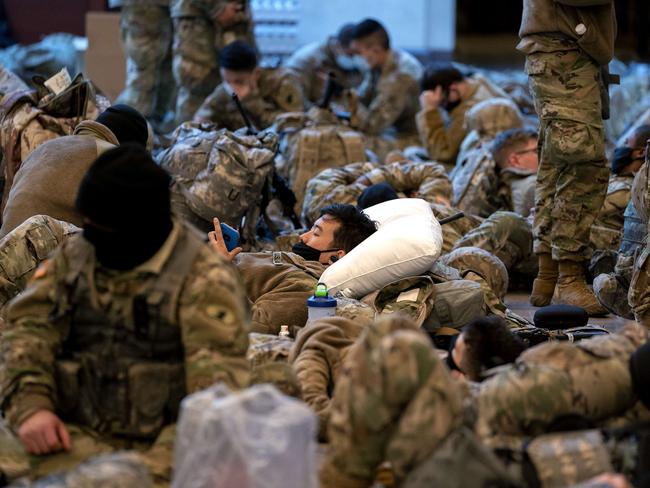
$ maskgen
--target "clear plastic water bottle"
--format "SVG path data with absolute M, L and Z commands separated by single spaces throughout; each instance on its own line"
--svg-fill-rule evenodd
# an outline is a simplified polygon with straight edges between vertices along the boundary
M 308 321 L 312 321 L 324 317 L 335 316 L 336 314 L 337 300 L 329 296 L 327 286 L 323 283 L 318 283 L 315 290 L 314 295 L 307 299 L 308 315 Z

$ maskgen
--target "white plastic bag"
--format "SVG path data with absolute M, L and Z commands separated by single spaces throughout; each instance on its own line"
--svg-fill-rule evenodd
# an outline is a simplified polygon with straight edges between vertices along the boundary
M 229 393 L 227 387 L 221 385 L 189 395 L 182 403 L 174 455 L 174 472 L 172 488 L 313 488 L 317 487 L 316 444 L 317 420 L 310 408 L 300 401 L 282 394 L 272 385 L 264 384 L 255 386 L 238 393 Z

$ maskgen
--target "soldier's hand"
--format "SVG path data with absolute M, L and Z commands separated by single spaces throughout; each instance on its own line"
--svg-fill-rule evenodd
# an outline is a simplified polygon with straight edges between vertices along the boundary
M 235 247 L 232 251 L 228 251 L 225 243 L 218 218 L 213 219 L 214 228 L 215 230 L 208 233 L 209 241 L 212 248 L 219 254 L 225 258 L 229 261 L 231 261 L 242 251 L 242 247 Z
M 420 103 L 421 107 L 425 110 L 430 110 L 438 108 L 442 102 L 443 98 L 443 91 L 441 86 L 437 86 L 434 90 L 426 90 L 421 93 L 420 98 Z
M 18 428 L 18 435 L 28 453 L 33 454 L 42 455 L 64 450 L 69 450 L 71 447 L 71 441 L 69 433 L 65 425 L 56 414 L 48 410 L 38 410 L 24 421 Z
M 230 27 L 240 21 L 241 17 L 244 7 L 241 0 L 234 0 L 227 3 L 221 11 L 216 17 L 216 19 L 220 26 L 226 28 Z

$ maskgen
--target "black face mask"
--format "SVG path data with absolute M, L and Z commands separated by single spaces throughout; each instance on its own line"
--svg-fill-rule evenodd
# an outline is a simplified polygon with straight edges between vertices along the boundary
M 338 251 L 340 249 L 331 249 L 319 250 L 306 244 L 300 241 L 292 246 L 292 252 L 299 255 L 304 259 L 308 261 L 319 261 L 321 253 L 326 252 Z
M 456 341 L 457 341 L 458 335 L 456 335 L 451 339 L 449 347 L 448 354 L 446 359 L 446 363 L 450 371 L 451 371 L 455 370 L 460 372 L 463 373 L 462 371 L 455 362 L 453 358 L 453 354 L 452 353 L 454 349 Z
M 443 104 L 445 105 L 443 105 L 446 111 L 449 112 L 453 111 L 459 104 L 460 106 L 461 100 L 459 99 L 453 102 L 448 101 Z
M 163 244 L 171 231 L 172 226 L 171 219 L 168 225 L 162 225 L 147 231 L 141 229 L 130 231 L 121 230 L 115 231 L 98 227 L 88 223 L 83 224 L 83 235 L 94 247 L 97 260 L 105 267 L 117 270 L 127 270 L 132 269 L 153 257 Z

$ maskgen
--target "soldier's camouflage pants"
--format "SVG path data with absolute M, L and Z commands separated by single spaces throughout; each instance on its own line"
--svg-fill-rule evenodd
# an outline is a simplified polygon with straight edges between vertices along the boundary
M 547 53 L 535 53 L 527 56 L 526 70 L 540 120 L 539 150 L 540 158 L 535 198 L 534 247 L 535 254 L 552 252 L 554 260 L 582 261 L 590 259 L 590 229 L 603 203 L 606 193 L 609 173 L 604 152 L 604 131 L 602 117 L 598 66 L 580 49 Z
M 152 117 L 162 121 L 168 110 L 172 110 L 175 86 L 172 74 L 172 57 L 171 53 L 172 33 L 172 23 L 168 6 L 148 5 L 145 1 L 144 4 L 130 4 L 122 7 L 120 24 L 122 40 L 127 58 L 127 73 L 125 90 L 118 97 L 117 102 L 127 104 L 137 109 L 147 118 Z
M 628 294 L 628 301 L 634 313 L 635 320 L 646 327 L 650 329 L 650 240 L 649 240 L 644 251 L 640 254 L 635 263 L 631 282 Z M 646 236 L 647 241 L 649 236 Z
M 171 470 L 175 425 L 168 426 L 162 432 L 154 443 L 135 443 L 111 437 L 101 436 L 89 429 L 71 424 L 66 424 L 72 440 L 72 450 L 46 455 L 30 455 L 25 452 L 20 441 L 0 419 L 0 480 L 11 482 L 19 478 L 25 477 L 36 479 L 56 473 L 71 470 L 87 460 L 96 456 L 126 449 L 132 450 L 137 456 L 137 460 L 146 466 L 156 486 L 168 486 L 171 478 Z

